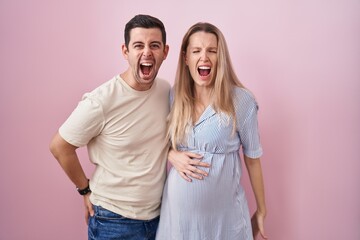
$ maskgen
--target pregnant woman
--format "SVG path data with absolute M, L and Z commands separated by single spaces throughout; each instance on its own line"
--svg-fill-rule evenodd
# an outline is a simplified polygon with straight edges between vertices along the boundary
M 262 150 L 259 137 L 257 116 L 258 106 L 254 96 L 239 81 L 233 69 L 224 37 L 220 30 L 212 24 L 206 23 L 197 23 L 188 30 L 183 39 L 179 59 L 175 82 L 171 97 L 172 107 L 169 119 L 168 131 L 172 147 L 169 158 L 173 166 L 170 170 L 164 190 L 159 224 L 156 239 L 161 240 L 251 240 L 260 232 L 262 238 L 266 238 L 263 225 L 266 213 L 263 179 L 260 161 Z M 244 162 L 248 171 L 257 206 L 256 211 L 251 218 L 244 190 L 240 183 L 242 166 L 239 152 L 241 148 L 244 155 Z M 201 156 L 200 160 L 193 157 Z M 206 162 L 209 167 L 204 168 Z

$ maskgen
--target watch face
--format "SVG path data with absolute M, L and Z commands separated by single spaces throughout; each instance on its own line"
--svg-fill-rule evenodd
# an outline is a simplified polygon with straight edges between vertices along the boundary
M 90 192 L 91 192 L 90 188 L 88 187 L 84 189 L 80 190 L 79 188 L 78 191 L 80 194 L 81 195 L 85 195 Z
M 91 188 L 90 190 L 89 184 L 86 188 L 82 189 L 76 188 L 80 195 L 85 195 L 90 192 L 91 192 Z

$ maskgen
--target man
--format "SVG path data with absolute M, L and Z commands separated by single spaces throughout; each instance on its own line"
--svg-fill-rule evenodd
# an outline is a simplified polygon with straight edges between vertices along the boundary
M 166 33 L 163 23 L 158 19 L 148 15 L 137 15 L 126 24 L 124 34 L 125 42 L 122 46 L 122 52 L 129 65 L 126 71 L 101 85 L 90 93 L 86 93 L 78 105 L 53 138 L 50 145 L 50 150 L 79 192 L 84 198 L 84 203 L 86 208 L 85 217 L 88 224 L 88 239 L 154 239 L 158 223 L 161 197 L 166 171 L 166 159 L 168 148 L 166 136 L 166 118 L 169 111 L 168 99 L 170 86 L 166 81 L 156 78 L 159 68 L 167 56 L 169 48 L 166 44 Z M 90 160 L 96 167 L 91 180 L 85 175 L 75 150 L 83 146 L 87 146 Z

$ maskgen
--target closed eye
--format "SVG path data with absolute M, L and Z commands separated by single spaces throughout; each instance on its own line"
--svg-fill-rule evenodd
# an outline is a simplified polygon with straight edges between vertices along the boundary
M 150 47 L 153 49 L 159 49 L 160 47 L 160 45 L 158 44 L 152 44 Z
M 217 53 L 217 49 L 215 48 L 210 48 L 209 51 L 211 53 Z
M 137 44 L 133 46 L 135 49 L 139 49 L 143 48 L 143 45 L 139 44 Z

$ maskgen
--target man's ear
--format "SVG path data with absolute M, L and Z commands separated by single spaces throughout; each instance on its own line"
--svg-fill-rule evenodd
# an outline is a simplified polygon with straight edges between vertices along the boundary
M 169 52 L 169 45 L 165 45 L 164 50 L 164 56 L 163 60 L 165 60 L 166 59 Z
M 128 49 L 125 44 L 122 44 L 121 49 L 122 47 L 122 53 L 125 59 L 127 60 L 128 58 Z

